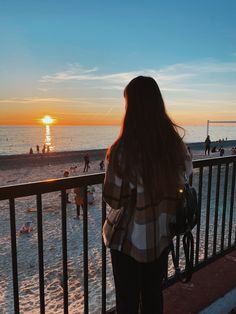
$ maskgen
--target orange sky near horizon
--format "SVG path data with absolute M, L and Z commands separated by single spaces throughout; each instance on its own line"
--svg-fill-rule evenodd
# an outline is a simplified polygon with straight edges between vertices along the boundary
M 0 125 L 41 125 L 43 124 L 41 120 L 45 115 L 50 115 L 55 121 L 51 124 L 56 125 L 119 125 L 122 120 L 122 116 L 110 116 L 109 118 L 101 116 L 97 116 L 92 114 L 78 116 L 68 115 L 62 118 L 55 115 L 49 112 L 45 112 L 45 114 L 39 116 L 39 115 L 27 113 L 22 114 L 18 113 L 19 114 L 6 115 L 8 116 L 1 115 L 0 120 Z
M 50 112 L 45 112 L 45 114 L 40 115 L 28 113 L 20 113 L 8 115 L 7 116 L 1 115 L 0 120 L 0 125 L 42 125 L 43 123 L 41 119 L 46 115 L 51 116 L 54 120 L 53 125 L 63 126 L 64 125 L 118 125 L 122 123 L 123 116 L 121 114 L 117 115 L 110 115 L 109 117 L 101 115 L 97 116 L 96 114 L 78 115 L 75 116 L 66 114 L 64 117 L 58 117 L 54 114 Z M 170 116 L 174 122 L 180 125 L 204 125 L 210 116 L 206 115 L 199 115 L 197 116 L 192 114 L 186 113 L 181 112 L 181 113 L 170 114 Z M 215 120 L 223 118 L 219 115 L 214 115 Z M 230 116 L 224 118 L 231 120 Z
M 44 98 L 0 99 L 0 125 L 43 125 L 41 120 L 45 115 L 49 115 L 55 120 L 54 125 L 120 125 L 122 121 L 125 109 L 123 97 L 119 95 L 122 93 L 119 91 L 113 98 L 101 99 L 94 97 L 93 99 L 85 98 L 81 100 L 60 97 L 48 98 Z M 179 99 L 174 95 L 166 93 L 164 100 L 166 100 L 166 108 L 168 113 L 174 122 L 180 125 L 205 125 L 207 120 L 232 120 L 232 117 L 236 116 L 236 108 L 231 100 L 224 104 L 224 101 L 216 103 L 202 99 L 195 99 L 191 100 Z
M 25 84 L 18 86 L 18 91 L 7 90 L 10 94 L 0 96 L 0 125 L 40 125 L 43 116 L 50 115 L 55 121 L 54 125 L 119 125 L 122 121 L 125 109 L 123 94 L 123 88 L 134 74 L 133 72 L 124 72 L 102 75 L 98 70 L 82 68 L 77 65 L 71 65 L 70 72 L 69 70 L 41 77 L 42 82 L 30 87 Z M 233 120 L 236 115 L 236 100 L 234 83 L 229 86 L 227 82 L 220 84 L 221 88 L 216 84 L 208 84 L 205 69 L 205 64 L 197 63 L 188 65 L 173 65 L 162 70 L 161 89 L 167 111 L 174 122 L 180 125 L 205 125 L 208 120 Z M 232 64 L 216 64 L 209 63 L 207 68 L 215 75 L 215 70 L 230 72 Z M 158 70 L 145 71 L 145 75 L 158 76 Z M 186 68 L 190 70 L 186 74 Z M 199 68 L 204 69 L 199 72 Z M 223 78 L 219 77 L 219 81 Z

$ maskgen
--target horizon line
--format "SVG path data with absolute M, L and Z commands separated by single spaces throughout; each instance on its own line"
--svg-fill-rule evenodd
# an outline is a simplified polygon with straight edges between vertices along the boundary
M 32 126 L 39 127 L 45 127 L 46 125 L 53 126 L 57 126 L 61 127 L 66 126 L 121 126 L 121 124 L 120 123 L 116 123 L 98 124 L 89 124 L 91 123 L 85 124 L 60 124 L 56 123 L 48 124 L 24 124 L 22 123 L 18 124 L 10 123 L 8 124 L 0 124 L 0 127 L 5 127 L 18 126 L 22 126 L 27 127 L 25 126 L 34 127 Z M 182 123 L 184 124 L 177 123 L 177 126 L 205 126 L 207 125 L 207 121 L 204 123 L 199 124 L 189 123 Z M 224 125 L 224 123 L 221 124 Z

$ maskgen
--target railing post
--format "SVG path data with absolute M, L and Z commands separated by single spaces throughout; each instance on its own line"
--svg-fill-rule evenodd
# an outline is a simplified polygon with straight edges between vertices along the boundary
M 39 279 L 40 299 L 40 312 L 41 314 L 45 314 L 45 303 L 44 284 L 44 265 L 43 246 L 43 234 L 42 215 L 42 199 L 41 194 L 37 194 L 37 212 L 38 240 L 38 248 L 39 268 Z
M 236 166 L 236 162 L 233 163 L 232 176 L 231 191 L 230 204 L 230 208 L 229 225 L 229 230 L 228 243 L 228 247 L 231 247 L 232 229 L 233 217 L 234 199 L 235 185 L 235 178 Z
M 83 264 L 84 272 L 84 314 L 88 314 L 89 313 L 88 300 L 88 209 L 87 190 L 87 186 L 84 186 L 84 199 L 83 218 L 83 244 L 84 262 L 84 266 Z
M 215 209 L 214 226 L 213 243 L 213 255 L 216 255 L 217 237 L 218 223 L 218 217 L 219 205 L 219 201 L 220 183 L 221 170 L 221 166 L 220 163 L 217 167 L 217 179 L 216 186 L 215 203 Z
M 105 314 L 106 312 L 106 248 L 104 244 L 104 243 L 102 238 L 102 314 Z M 104 223 L 106 218 L 106 204 L 104 200 L 103 199 L 103 193 L 102 196 L 102 227 Z
M 198 211 L 199 211 L 197 219 L 197 223 L 196 240 L 196 245 L 195 260 L 195 264 L 198 264 L 199 256 L 199 248 L 200 234 L 201 218 L 201 214 L 202 196 L 202 183 L 203 171 L 203 167 L 200 167 L 199 176 L 198 193 Z
M 229 163 L 226 163 L 225 169 L 225 173 L 224 190 L 223 206 L 222 223 L 221 240 L 221 250 L 222 252 L 224 248 L 224 244 L 225 238 L 224 240 L 225 232 L 225 224 L 226 212 L 227 200 L 228 182 L 228 177 Z
M 64 314 L 68 314 L 68 278 L 67 259 L 67 218 L 66 209 L 67 201 L 66 190 L 62 190 L 61 193 L 61 212 L 62 232 L 62 252 L 63 264 L 62 262 L 63 270 L 63 289 L 64 307 Z
M 205 235 L 205 242 L 204 259 L 206 260 L 208 256 L 208 246 L 209 230 L 209 226 L 210 212 L 211 196 L 211 192 L 212 174 L 212 165 L 209 166 L 208 181 L 207 196 L 207 200 L 206 217 Z
M 14 310 L 15 314 L 19 314 L 19 298 L 18 279 L 17 260 L 17 253 L 16 238 L 16 234 L 15 215 L 15 202 L 14 198 L 10 198 L 9 200 L 10 212 L 10 216 L 11 236 L 11 245 L 12 263 L 12 267 L 13 283 L 14 303 Z

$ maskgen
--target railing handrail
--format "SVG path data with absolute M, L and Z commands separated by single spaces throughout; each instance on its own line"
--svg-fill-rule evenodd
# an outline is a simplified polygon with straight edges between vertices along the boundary
M 233 162 L 235 159 L 236 161 L 236 155 L 231 155 L 233 156 L 227 156 L 212 158 L 208 158 L 193 160 L 193 166 L 194 168 L 203 167 L 211 165 L 214 166 L 214 165 L 225 164 Z M 223 163 L 222 161 L 223 159 Z
M 40 194 L 59 191 L 76 187 L 77 186 L 79 187 L 88 185 L 101 184 L 103 181 L 105 176 L 105 172 L 100 173 L 96 173 L 84 175 L 80 175 L 68 178 L 50 179 L 36 182 L 26 183 L 0 187 L 0 200 L 6 200 L 4 199 L 23 197 Z
M 34 182 L 25 183 L 6 186 L 0 187 L 0 200 L 3 200 L 13 198 L 24 197 L 34 195 L 41 194 L 58 191 L 71 188 L 89 185 L 100 184 L 104 182 L 105 172 L 97 173 L 76 176 L 68 178 L 50 179 Z M 215 158 L 201 159 L 193 161 L 193 168 L 202 167 L 212 165 L 212 166 L 221 164 L 224 159 L 224 164 L 232 162 L 236 159 L 236 154 L 235 156 L 219 157 Z

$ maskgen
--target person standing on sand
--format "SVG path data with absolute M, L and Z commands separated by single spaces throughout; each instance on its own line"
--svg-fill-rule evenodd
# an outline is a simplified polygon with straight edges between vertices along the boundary
M 173 123 L 166 112 L 161 93 L 155 80 L 150 77 L 139 76 L 133 79 L 126 87 L 124 91 L 125 104 L 126 110 L 120 135 L 107 152 L 105 164 L 106 170 L 103 193 L 104 199 L 111 207 L 103 227 L 103 236 L 104 244 L 111 249 L 111 256 L 116 294 L 116 309 L 118 314 L 139 313 L 140 308 L 142 313 L 163 313 L 162 282 L 168 266 L 168 254 L 170 250 L 170 246 L 174 233 L 171 224 L 175 219 L 178 190 L 184 183 L 184 172 L 188 177 L 192 170 L 192 162 L 189 153 L 178 132 L 178 126 Z
M 211 142 L 210 137 L 208 134 L 207 137 L 205 141 L 205 156 L 207 152 L 209 156 L 210 154 L 210 150 Z
M 70 190 L 66 190 L 66 203 L 68 204 L 72 203 L 69 201 L 69 194 Z M 63 177 L 66 177 L 64 178 L 69 177 L 69 171 L 67 170 L 65 171 L 64 172 Z
M 50 151 L 50 145 L 47 145 L 46 148 L 47 153 L 51 152 Z
M 76 187 L 78 188 L 74 188 L 75 197 L 76 211 L 77 214 L 76 217 L 78 220 L 80 217 L 80 208 L 84 209 L 83 208 L 84 200 L 84 187 Z
M 104 170 L 104 160 L 101 160 L 100 164 L 99 162 L 100 168 L 100 170 Z
M 83 172 L 88 172 L 89 167 L 90 169 L 89 162 L 90 164 L 89 156 L 87 153 L 84 157 L 84 168 Z
M 191 158 L 191 160 L 193 156 L 190 146 L 187 146 L 188 151 Z
M 38 154 L 40 151 L 39 145 L 36 145 L 36 150 Z

